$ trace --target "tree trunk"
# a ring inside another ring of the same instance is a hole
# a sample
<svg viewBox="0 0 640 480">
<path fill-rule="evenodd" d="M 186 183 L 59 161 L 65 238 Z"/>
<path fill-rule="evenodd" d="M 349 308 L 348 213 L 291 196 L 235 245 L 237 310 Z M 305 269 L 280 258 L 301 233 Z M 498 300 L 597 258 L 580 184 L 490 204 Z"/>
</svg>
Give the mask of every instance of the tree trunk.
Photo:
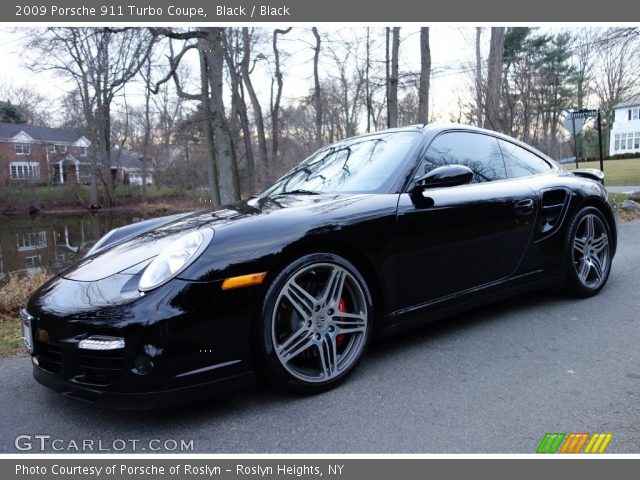
<svg viewBox="0 0 640 480">
<path fill-rule="evenodd" d="M 314 70 L 314 92 L 313 96 L 315 112 L 315 134 L 316 148 L 320 148 L 322 145 L 322 125 L 323 117 L 321 93 L 321 89 L 319 77 L 319 60 L 321 45 L 321 39 L 316 27 L 312 27 L 312 31 L 316 41 L 314 52 L 313 68 Z"/>
<path fill-rule="evenodd" d="M 198 40 L 199 47 L 201 78 L 201 99 L 200 106 L 205 127 L 204 132 L 207 157 L 207 177 L 211 202 L 214 209 L 220 208 L 221 204 L 220 192 L 218 185 L 217 158 L 216 160 L 214 141 L 214 132 L 212 124 L 213 113 L 209 93 L 209 68 L 206 51 L 211 49 L 209 42 L 203 39 Z"/>
<path fill-rule="evenodd" d="M 477 126 L 482 128 L 483 124 L 482 92 L 482 68 L 481 45 L 481 41 L 482 27 L 476 27 L 476 42 L 475 46 L 476 60 L 476 116 Z"/>
<path fill-rule="evenodd" d="M 504 55 L 505 27 L 492 27 L 491 32 L 490 49 L 488 67 L 487 95 L 484 126 L 496 131 L 501 131 L 501 126 L 499 120 L 499 112 L 501 96 L 502 72 L 502 68 Z"/>
<path fill-rule="evenodd" d="M 224 72 L 224 55 L 222 41 L 222 27 L 206 28 L 210 38 L 211 49 L 207 51 L 207 59 L 209 66 L 209 81 L 211 92 L 211 98 L 213 118 L 213 125 L 216 142 L 216 154 L 218 162 L 218 172 L 220 191 L 220 199 L 223 204 L 230 203 L 240 200 L 240 187 L 236 153 L 229 125 L 226 117 L 223 96 Z"/>
<path fill-rule="evenodd" d="M 429 95 L 430 85 L 431 63 L 431 57 L 429 41 L 429 27 L 422 27 L 420 30 L 421 60 L 420 86 L 419 89 L 419 102 L 418 123 L 427 124 L 429 121 Z"/>
<path fill-rule="evenodd" d="M 276 160 L 278 153 L 280 131 L 279 130 L 279 116 L 280 104 L 283 87 L 283 78 L 280 66 L 280 57 L 277 43 L 278 35 L 280 34 L 284 35 L 291 31 L 292 27 L 285 29 L 275 29 L 273 33 L 273 38 L 272 43 L 274 55 L 275 67 L 275 76 L 277 88 L 275 99 L 273 102 L 271 110 L 272 136 L 272 159 Z"/>
<path fill-rule="evenodd" d="M 250 76 L 251 48 L 249 31 L 248 27 L 242 27 L 243 49 L 243 57 L 241 63 L 241 68 L 243 79 L 249 95 L 254 115 L 258 140 L 258 145 L 257 166 L 260 170 L 261 182 L 263 184 L 267 182 L 269 174 L 269 163 L 267 147 L 262 109 L 252 83 Z"/>
<path fill-rule="evenodd" d="M 400 27 L 394 27 L 392 31 L 391 60 L 391 74 L 389 80 L 388 118 L 389 127 L 394 128 L 398 126 L 398 92 L 399 70 L 398 62 L 400 37 Z"/>
<path fill-rule="evenodd" d="M 252 140 L 252 136 L 246 103 L 243 96 L 242 87 L 242 78 L 238 71 L 238 64 L 234 60 L 232 56 L 233 48 L 227 39 L 224 46 L 229 75 L 231 82 L 232 104 L 232 118 L 234 122 L 239 119 L 245 150 L 246 160 L 247 165 L 246 170 L 246 193 L 250 195 L 254 193 L 257 189 L 255 175 L 255 161 Z"/>
<path fill-rule="evenodd" d="M 371 67 L 370 46 L 370 27 L 365 28 L 367 32 L 366 43 L 366 54 L 365 77 L 365 93 L 366 97 L 367 119 L 367 133 L 371 132 L 371 120 L 373 116 L 372 100 L 370 84 L 370 71 Z"/>
<path fill-rule="evenodd" d="M 147 200 L 147 181 L 148 159 L 151 133 L 150 114 L 150 98 L 151 92 L 150 88 L 151 78 L 151 59 L 148 60 L 146 72 L 146 78 L 147 84 L 145 90 L 145 130 L 143 147 L 142 170 L 142 200 L 145 204 Z"/>
</svg>

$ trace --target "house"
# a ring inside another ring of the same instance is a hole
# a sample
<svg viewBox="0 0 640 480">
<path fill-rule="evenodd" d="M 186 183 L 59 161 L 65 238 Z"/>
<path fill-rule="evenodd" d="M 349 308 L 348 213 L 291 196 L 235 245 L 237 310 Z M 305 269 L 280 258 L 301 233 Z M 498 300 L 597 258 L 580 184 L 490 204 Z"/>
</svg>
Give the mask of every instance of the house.
<svg viewBox="0 0 640 480">
<path fill-rule="evenodd" d="M 111 149 L 111 175 L 114 182 L 141 186 L 143 177 L 143 155 L 133 151 L 122 149 L 117 146 Z M 148 162 L 146 180 L 147 185 L 153 185 L 153 167 L 152 162 Z M 98 157 L 99 161 L 101 157 L 99 153 Z"/>
<path fill-rule="evenodd" d="M 85 137 L 77 134 L 70 130 L 21 124 L 0 123 L 0 184 L 15 183 L 46 183 L 55 184 L 78 183 L 90 183 L 91 159 L 87 154 L 92 143 Z M 115 146 L 111 149 L 110 172 L 113 181 L 142 186 L 142 155 L 135 152 L 122 149 Z M 152 165 L 149 161 L 146 181 L 147 185 L 153 184 Z M 101 164 L 99 153 L 97 164 Z"/>
<path fill-rule="evenodd" d="M 90 173 L 90 160 L 87 154 L 91 144 L 87 138 L 77 134 L 70 130 L 21 124 L 0 123 L 0 184 L 15 182 L 58 183 L 79 183 L 88 181 Z"/>
<path fill-rule="evenodd" d="M 614 120 L 610 134 L 610 143 L 609 154 L 611 155 L 640 152 L 640 92 L 624 101 L 619 103 L 614 106 Z"/>
</svg>

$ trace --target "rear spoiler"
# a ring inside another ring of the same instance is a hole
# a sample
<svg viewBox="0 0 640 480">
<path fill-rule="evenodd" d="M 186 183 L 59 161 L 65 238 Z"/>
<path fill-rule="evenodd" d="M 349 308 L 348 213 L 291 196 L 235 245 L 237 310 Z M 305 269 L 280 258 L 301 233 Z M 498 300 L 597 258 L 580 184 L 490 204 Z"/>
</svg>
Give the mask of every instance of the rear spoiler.
<svg viewBox="0 0 640 480">
<path fill-rule="evenodd" d="M 600 182 L 604 187 L 604 174 L 601 170 L 589 168 L 580 168 L 570 171 L 575 175 L 585 178 L 588 178 Z"/>
</svg>

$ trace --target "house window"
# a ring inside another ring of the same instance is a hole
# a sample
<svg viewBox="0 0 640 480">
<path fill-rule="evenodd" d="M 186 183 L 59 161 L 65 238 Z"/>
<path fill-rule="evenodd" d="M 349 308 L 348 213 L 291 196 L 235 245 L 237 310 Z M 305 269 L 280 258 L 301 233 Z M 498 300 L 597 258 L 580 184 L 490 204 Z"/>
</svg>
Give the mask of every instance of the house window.
<svg viewBox="0 0 640 480">
<path fill-rule="evenodd" d="M 640 132 L 636 132 L 635 134 L 634 149 L 636 150 L 640 149 Z"/>
<path fill-rule="evenodd" d="M 81 146 L 80 149 L 80 154 L 82 155 L 86 155 L 87 153 L 87 147 Z"/>
<path fill-rule="evenodd" d="M 637 120 L 639 119 L 639 115 L 640 111 L 639 109 L 633 109 L 632 112 L 632 120 Z"/>
<path fill-rule="evenodd" d="M 10 175 L 11 179 L 36 179 L 40 178 L 40 166 L 38 163 L 22 162 L 10 162 Z"/>
<path fill-rule="evenodd" d="M 28 269 L 33 269 L 38 267 L 41 266 L 41 259 L 40 255 L 35 255 L 37 256 L 33 256 L 25 257 L 25 267 Z"/>
<path fill-rule="evenodd" d="M 57 148 L 60 153 L 67 153 L 67 146 L 65 145 L 58 145 Z"/>
<path fill-rule="evenodd" d="M 620 135 L 620 150 L 625 150 L 626 148 L 627 134 L 625 133 Z"/>
<path fill-rule="evenodd" d="M 614 151 L 618 151 L 620 148 L 620 134 L 615 134 L 614 147 Z"/>
<path fill-rule="evenodd" d="M 31 145 L 27 143 L 16 143 L 15 146 L 15 151 L 17 155 L 30 155 L 31 153 Z"/>
<path fill-rule="evenodd" d="M 46 233 L 43 229 L 43 231 L 31 232 L 19 234 L 16 234 L 16 239 L 17 249 L 19 252 L 26 251 L 41 249 L 47 247 Z"/>
<path fill-rule="evenodd" d="M 55 153 L 56 149 L 55 145 L 51 144 L 48 144 L 47 147 L 47 151 L 50 153 Z"/>
<path fill-rule="evenodd" d="M 634 135 L 633 133 L 629 133 L 628 136 L 627 144 L 627 148 L 628 150 L 632 150 L 633 148 Z"/>
</svg>

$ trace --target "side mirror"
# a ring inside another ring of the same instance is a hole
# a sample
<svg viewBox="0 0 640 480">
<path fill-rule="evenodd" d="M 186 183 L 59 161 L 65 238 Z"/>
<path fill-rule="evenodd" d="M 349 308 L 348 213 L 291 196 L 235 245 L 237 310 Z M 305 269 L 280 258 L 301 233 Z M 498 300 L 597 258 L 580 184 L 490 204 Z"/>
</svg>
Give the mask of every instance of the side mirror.
<svg viewBox="0 0 640 480">
<path fill-rule="evenodd" d="M 418 179 L 415 184 L 414 191 L 422 191 L 426 189 L 433 188 L 451 187 L 466 184 L 472 181 L 474 175 L 472 170 L 466 166 L 454 164 L 437 167 Z"/>
</svg>

